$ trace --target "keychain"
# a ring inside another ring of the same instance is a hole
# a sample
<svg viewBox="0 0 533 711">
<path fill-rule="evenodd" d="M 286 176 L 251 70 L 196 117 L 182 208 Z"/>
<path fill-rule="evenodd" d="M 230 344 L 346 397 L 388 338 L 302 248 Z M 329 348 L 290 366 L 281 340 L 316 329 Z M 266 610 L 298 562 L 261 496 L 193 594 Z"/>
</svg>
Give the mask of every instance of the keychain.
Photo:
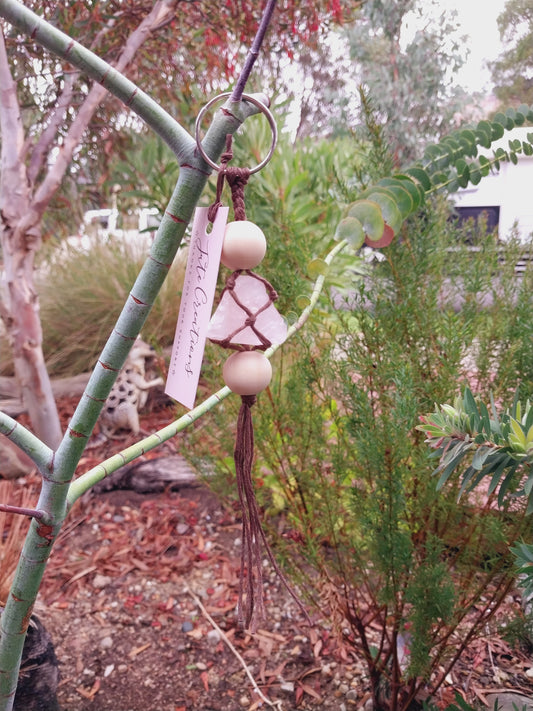
<svg viewBox="0 0 533 711">
<path fill-rule="evenodd" d="M 255 632 L 264 614 L 262 567 L 262 554 L 263 550 L 286 588 L 310 621 L 307 613 L 277 564 L 261 526 L 260 515 L 254 491 L 252 475 L 254 436 L 251 410 L 259 393 L 269 386 L 272 375 L 271 363 L 264 353 L 271 345 L 283 343 L 287 335 L 286 323 L 273 304 L 278 297 L 271 284 L 264 278 L 252 271 L 262 260 L 266 252 L 266 239 L 259 227 L 245 218 L 244 189 L 250 176 L 262 168 L 271 159 L 277 138 L 276 124 L 269 110 L 254 97 L 244 95 L 243 100 L 253 102 L 268 119 L 273 135 L 272 145 L 266 158 L 253 169 L 230 167 L 232 138 L 229 134 L 220 167 L 212 162 L 203 150 L 198 134 L 201 118 L 213 102 L 229 95 L 222 95 L 210 101 L 199 114 L 196 125 L 196 140 L 201 155 L 218 173 L 216 200 L 208 210 L 209 220 L 216 224 L 221 204 L 224 180 L 231 188 L 235 220 L 225 227 L 220 262 L 233 271 L 227 280 L 219 302 L 207 329 L 207 336 L 211 341 L 234 351 L 223 365 L 223 377 L 227 386 L 241 397 L 234 454 L 237 484 L 243 527 L 238 610 L 239 625 Z"/>
</svg>

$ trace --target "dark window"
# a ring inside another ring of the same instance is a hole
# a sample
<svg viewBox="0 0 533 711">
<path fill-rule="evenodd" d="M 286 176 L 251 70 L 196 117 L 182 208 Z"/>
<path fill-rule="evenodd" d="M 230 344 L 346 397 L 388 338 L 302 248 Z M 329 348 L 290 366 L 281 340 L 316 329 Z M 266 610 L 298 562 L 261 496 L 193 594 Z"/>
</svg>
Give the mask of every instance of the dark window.
<svg viewBox="0 0 533 711">
<path fill-rule="evenodd" d="M 486 226 L 487 232 L 491 232 L 498 227 L 499 222 L 500 206 L 461 207 L 457 206 L 454 208 L 458 218 L 458 223 L 460 224 L 472 218 L 477 223 L 480 216 L 483 214 L 486 221 Z"/>
</svg>

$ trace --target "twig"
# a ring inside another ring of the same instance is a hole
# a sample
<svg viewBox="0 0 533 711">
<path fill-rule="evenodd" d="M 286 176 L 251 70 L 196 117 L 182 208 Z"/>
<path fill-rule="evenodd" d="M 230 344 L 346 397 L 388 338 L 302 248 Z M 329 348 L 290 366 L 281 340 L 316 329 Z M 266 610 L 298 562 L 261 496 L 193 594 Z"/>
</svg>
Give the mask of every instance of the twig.
<svg viewBox="0 0 533 711">
<path fill-rule="evenodd" d="M 272 708 L 276 708 L 280 711 L 283 711 L 282 702 L 279 700 L 275 702 L 270 701 L 263 693 L 258 686 L 254 678 L 245 661 L 224 632 L 216 623 L 209 614 L 201 601 L 195 593 L 186 585 L 186 590 L 198 606 L 203 614 L 212 626 L 220 635 L 223 640 L 240 663 L 251 683 L 255 692 L 261 699 L 265 703 Z"/>
<path fill-rule="evenodd" d="M 237 102 L 241 100 L 246 84 L 254 64 L 259 54 L 260 49 L 273 14 L 277 0 L 267 0 L 265 8 L 263 12 L 259 26 L 241 72 L 234 87 L 231 98 L 232 101 Z"/>
<path fill-rule="evenodd" d="M 9 439 L 34 462 L 41 472 L 48 469 L 53 459 L 53 451 L 26 428 L 16 420 L 0 410 L 0 433 L 5 435 Z"/>
<path fill-rule="evenodd" d="M 23 507 L 15 506 L 4 504 L 0 504 L 0 510 L 7 513 L 18 514 L 31 517 L 40 520 L 45 516 L 45 512 L 41 510 L 37 510 Z"/>
<path fill-rule="evenodd" d="M 485 627 L 487 635 L 487 649 L 491 666 L 492 668 L 493 675 L 495 675 L 497 670 L 494 662 L 494 658 L 492 652 L 490 640 L 490 631 L 487 624 L 486 626 L 485 626 Z"/>
</svg>

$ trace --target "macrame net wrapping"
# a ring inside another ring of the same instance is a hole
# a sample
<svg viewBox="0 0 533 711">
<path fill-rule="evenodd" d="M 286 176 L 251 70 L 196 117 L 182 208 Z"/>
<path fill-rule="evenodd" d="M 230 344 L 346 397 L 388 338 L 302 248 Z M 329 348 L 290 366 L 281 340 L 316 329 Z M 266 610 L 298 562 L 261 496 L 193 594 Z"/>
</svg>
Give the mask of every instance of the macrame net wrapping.
<svg viewBox="0 0 533 711">
<path fill-rule="evenodd" d="M 286 323 L 273 305 L 278 296 L 276 292 L 268 281 L 250 270 L 236 270 L 230 276 L 221 295 L 219 304 L 209 325 L 208 336 L 211 341 L 229 349 L 240 350 L 265 350 L 275 343 L 281 343 L 285 340 L 287 332 Z"/>
</svg>

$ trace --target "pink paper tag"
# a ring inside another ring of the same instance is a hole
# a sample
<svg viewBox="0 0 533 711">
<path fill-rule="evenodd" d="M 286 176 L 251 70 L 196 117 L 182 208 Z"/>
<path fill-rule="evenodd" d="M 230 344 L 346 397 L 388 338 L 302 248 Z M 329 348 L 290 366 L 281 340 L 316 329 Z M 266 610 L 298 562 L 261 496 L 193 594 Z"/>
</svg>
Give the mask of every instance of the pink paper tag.
<svg viewBox="0 0 533 711">
<path fill-rule="evenodd" d="M 205 346 L 206 335 L 212 309 L 229 207 L 219 207 L 211 232 L 207 235 L 206 230 L 208 223 L 208 208 L 196 208 L 192 229 L 191 241 L 178 319 L 165 392 L 173 398 L 190 409 L 194 407 L 196 394 Z"/>
</svg>

